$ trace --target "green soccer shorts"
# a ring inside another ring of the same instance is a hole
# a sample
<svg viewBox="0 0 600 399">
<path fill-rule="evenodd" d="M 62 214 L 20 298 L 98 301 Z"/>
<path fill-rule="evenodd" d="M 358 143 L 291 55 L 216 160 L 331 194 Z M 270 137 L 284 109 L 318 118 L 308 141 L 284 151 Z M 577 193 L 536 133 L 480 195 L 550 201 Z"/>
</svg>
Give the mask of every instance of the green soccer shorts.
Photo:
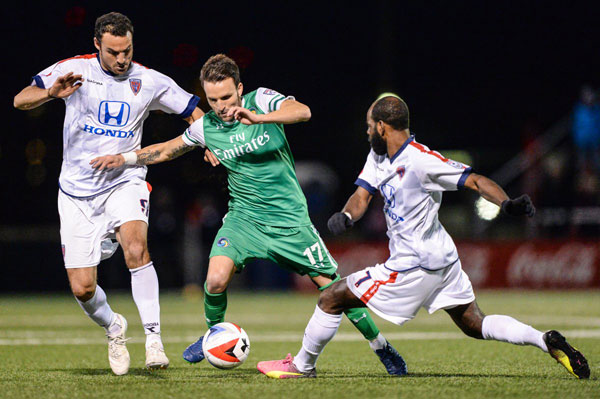
<svg viewBox="0 0 600 399">
<path fill-rule="evenodd" d="M 223 255 L 233 260 L 238 272 L 242 271 L 247 263 L 255 259 L 267 259 L 277 263 L 280 267 L 301 275 L 308 275 L 312 277 L 323 275 L 334 278 L 337 268 L 337 264 L 330 254 L 321 238 L 313 225 L 294 227 L 278 227 L 261 225 L 250 221 L 248 217 L 239 213 L 229 212 L 224 219 L 223 225 L 217 233 L 209 257 Z"/>
</svg>

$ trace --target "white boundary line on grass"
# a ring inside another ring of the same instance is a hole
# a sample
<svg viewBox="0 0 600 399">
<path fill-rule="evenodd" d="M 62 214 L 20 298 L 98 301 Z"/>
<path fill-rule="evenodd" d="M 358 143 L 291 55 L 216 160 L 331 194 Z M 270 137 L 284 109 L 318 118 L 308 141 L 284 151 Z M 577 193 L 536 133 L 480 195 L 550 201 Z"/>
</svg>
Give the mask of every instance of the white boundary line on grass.
<svg viewBox="0 0 600 399">
<path fill-rule="evenodd" d="M 54 315 L 45 315 L 15 314 L 7 315 L 3 314 L 0 320 L 0 327 L 14 327 L 23 328 L 40 326 L 47 327 L 66 327 L 89 326 L 93 325 L 89 319 L 79 314 L 65 315 L 58 318 Z M 510 315 L 523 322 L 534 326 L 539 324 L 568 326 L 573 327 L 600 327 L 600 317 L 588 316 L 532 315 L 515 313 Z M 236 320 L 237 324 L 246 326 L 255 325 L 262 325 L 269 323 L 279 326 L 297 323 L 304 327 L 308 319 L 306 315 L 293 316 L 275 319 L 270 315 L 250 315 L 236 314 L 233 310 L 227 319 Z M 205 327 L 204 321 L 200 316 L 194 317 L 182 314 L 167 314 L 161 316 L 162 325 L 172 324 L 179 326 Z M 424 325 L 452 325 L 451 319 L 443 313 L 417 318 L 411 325 L 417 323 Z"/>
<path fill-rule="evenodd" d="M 0 346 L 28 346 L 51 345 L 83 345 L 106 344 L 105 338 L 34 338 L 0 339 Z M 386 333 L 386 339 L 399 341 L 406 340 L 446 340 L 471 339 L 465 335 L 458 332 L 398 332 L 396 333 Z M 302 332 L 296 333 L 260 334 L 251 335 L 251 342 L 301 342 L 302 338 Z M 600 338 L 600 329 L 589 329 L 585 330 L 563 330 L 560 332 L 568 338 Z M 339 333 L 334 337 L 334 341 L 341 341 L 348 342 L 361 341 L 364 339 L 359 333 Z M 198 336 L 183 336 L 163 337 L 163 343 L 189 343 L 197 340 Z M 128 342 L 141 344 L 145 342 L 142 338 L 133 338 Z"/>
</svg>

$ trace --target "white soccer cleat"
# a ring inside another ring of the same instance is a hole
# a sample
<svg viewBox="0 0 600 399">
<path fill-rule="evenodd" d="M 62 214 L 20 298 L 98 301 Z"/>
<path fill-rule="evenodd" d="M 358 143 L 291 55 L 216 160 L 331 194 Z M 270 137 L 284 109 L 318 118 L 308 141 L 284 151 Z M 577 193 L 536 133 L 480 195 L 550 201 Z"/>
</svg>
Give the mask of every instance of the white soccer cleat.
<svg viewBox="0 0 600 399">
<path fill-rule="evenodd" d="M 165 369 L 169 366 L 169 360 L 166 355 L 163 346 L 158 342 L 154 342 L 146 348 L 146 368 L 150 370 Z"/>
<path fill-rule="evenodd" d="M 108 356 L 110 367 L 115 375 L 123 375 L 128 372 L 130 364 L 130 358 L 129 353 L 126 347 L 126 341 L 125 334 L 127 330 L 127 320 L 121 315 L 117 313 L 115 319 L 109 328 L 110 331 L 115 324 L 120 327 L 117 333 L 107 334 L 108 342 Z"/>
</svg>

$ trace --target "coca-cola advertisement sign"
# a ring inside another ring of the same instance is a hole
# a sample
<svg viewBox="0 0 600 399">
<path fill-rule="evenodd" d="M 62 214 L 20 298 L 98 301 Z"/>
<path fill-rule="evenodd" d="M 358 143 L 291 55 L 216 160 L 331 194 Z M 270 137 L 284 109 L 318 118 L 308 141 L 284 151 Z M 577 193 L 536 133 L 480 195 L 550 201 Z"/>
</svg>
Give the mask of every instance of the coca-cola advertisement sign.
<svg viewBox="0 0 600 399">
<path fill-rule="evenodd" d="M 546 289 L 589 288 L 600 287 L 600 243 L 593 241 L 573 240 L 565 241 L 543 240 L 533 241 L 457 241 L 456 243 L 463 268 L 476 288 L 523 288 Z M 329 250 L 338 263 L 340 276 L 345 276 L 356 271 L 385 261 L 390 254 L 386 242 L 346 242 L 328 244 Z M 307 278 L 296 278 L 296 286 L 300 289 L 315 289 Z"/>
<path fill-rule="evenodd" d="M 597 242 L 575 241 L 530 241 L 532 242 L 472 243 L 457 243 L 463 266 L 471 278 L 474 285 L 481 287 L 515 287 L 538 288 L 587 288 L 600 286 L 600 246 Z M 486 277 L 479 279 L 474 276 L 481 277 L 483 273 Z"/>
<path fill-rule="evenodd" d="M 579 243 L 570 243 L 559 246 L 557 250 L 543 252 L 538 250 L 532 245 L 522 245 L 515 252 L 508 263 L 507 276 L 507 281 L 510 286 L 530 285 L 537 287 L 551 286 L 556 287 L 584 287 L 589 285 L 593 280 L 596 273 L 595 261 L 598 255 L 598 249 L 596 245 L 587 245 Z"/>
</svg>

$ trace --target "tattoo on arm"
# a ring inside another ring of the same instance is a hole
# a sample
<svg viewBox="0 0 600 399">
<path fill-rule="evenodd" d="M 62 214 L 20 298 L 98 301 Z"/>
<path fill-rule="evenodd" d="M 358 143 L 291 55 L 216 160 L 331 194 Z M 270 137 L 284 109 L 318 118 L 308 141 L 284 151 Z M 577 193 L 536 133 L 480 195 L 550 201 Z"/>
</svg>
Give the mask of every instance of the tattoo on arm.
<svg viewBox="0 0 600 399">
<path fill-rule="evenodd" d="M 150 150 L 137 154 L 137 158 L 136 165 L 148 165 L 158 163 L 165 161 L 171 160 L 180 156 L 194 149 L 194 147 L 184 144 L 180 146 L 173 149 L 168 153 L 161 153 L 161 150 Z"/>
<path fill-rule="evenodd" d="M 156 150 L 157 151 L 153 151 L 146 153 L 142 153 L 138 154 L 138 157 L 136 163 L 138 165 L 146 165 L 154 163 L 155 160 L 159 158 L 160 154 L 160 151 Z"/>
<path fill-rule="evenodd" d="M 184 144 L 174 149 L 167 155 L 167 159 L 170 160 L 178 157 L 194 149 L 194 147 Z"/>
</svg>

